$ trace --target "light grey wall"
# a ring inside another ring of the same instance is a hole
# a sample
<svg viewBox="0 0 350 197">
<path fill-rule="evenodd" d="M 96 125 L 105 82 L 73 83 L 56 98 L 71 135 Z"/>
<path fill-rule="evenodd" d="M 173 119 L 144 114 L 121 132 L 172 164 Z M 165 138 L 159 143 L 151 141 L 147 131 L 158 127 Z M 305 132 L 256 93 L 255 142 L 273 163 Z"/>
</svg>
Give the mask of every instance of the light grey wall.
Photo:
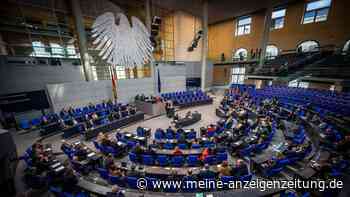
<svg viewBox="0 0 350 197">
<path fill-rule="evenodd" d="M 186 67 L 186 77 L 189 78 L 201 78 L 201 75 L 202 65 L 200 61 L 197 61 L 193 62 L 184 62 L 184 63 Z M 212 62 L 208 60 L 207 62 L 206 83 L 206 88 L 211 88 L 212 84 L 213 72 L 213 64 Z"/>
<path fill-rule="evenodd" d="M 87 105 L 89 102 L 94 103 L 98 103 L 112 98 L 112 85 L 110 80 L 101 80 L 99 81 L 92 81 L 88 82 L 82 81 L 78 81 L 69 83 L 51 84 L 47 84 L 47 91 L 49 95 L 50 102 L 55 112 L 59 111 L 64 107 L 70 106 L 79 107 Z M 124 79 L 118 80 L 117 85 L 118 102 L 128 103 L 133 101 L 134 97 L 138 94 L 153 95 L 153 78 L 143 78 L 141 79 Z M 160 71 L 160 73 L 162 92 L 169 92 L 185 90 L 186 88 L 185 66 L 174 66 L 163 64 L 155 68 Z M 156 75 L 156 80 L 159 80 Z"/>
<path fill-rule="evenodd" d="M 28 57 L 14 57 L 0 56 L 0 94 L 6 94 L 29 91 L 40 90 L 45 89 L 46 84 L 51 84 L 67 82 L 80 81 L 84 80 L 82 73 L 82 67 L 73 65 L 71 63 L 77 60 L 71 59 L 61 59 L 62 66 L 54 66 L 46 64 L 42 64 L 40 65 L 31 63 L 35 59 Z M 43 58 L 47 60 L 47 58 Z"/>
<path fill-rule="evenodd" d="M 155 81 L 156 80 L 157 82 L 158 78 L 157 72 L 159 71 L 160 72 L 161 84 L 161 93 L 169 92 L 180 91 L 186 90 L 186 65 L 182 64 L 170 65 L 172 64 L 162 63 L 158 63 L 158 66 L 155 67 L 156 71 Z"/>
</svg>

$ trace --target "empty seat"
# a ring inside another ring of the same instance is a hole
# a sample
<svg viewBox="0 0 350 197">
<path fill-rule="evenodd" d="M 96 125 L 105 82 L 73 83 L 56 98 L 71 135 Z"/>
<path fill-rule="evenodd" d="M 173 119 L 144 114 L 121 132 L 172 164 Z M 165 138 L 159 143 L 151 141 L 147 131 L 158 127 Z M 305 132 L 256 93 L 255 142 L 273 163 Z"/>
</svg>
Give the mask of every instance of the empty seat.
<svg viewBox="0 0 350 197">
<path fill-rule="evenodd" d="M 150 155 L 142 155 L 142 160 L 144 165 L 154 165 L 154 160 L 152 156 Z"/>
<path fill-rule="evenodd" d="M 162 166 L 168 166 L 169 164 L 168 157 L 165 155 L 158 155 L 157 160 L 159 165 Z"/>
<path fill-rule="evenodd" d="M 184 165 L 184 157 L 182 156 L 173 156 L 171 160 L 171 165 L 175 167 L 180 167 Z"/>
</svg>

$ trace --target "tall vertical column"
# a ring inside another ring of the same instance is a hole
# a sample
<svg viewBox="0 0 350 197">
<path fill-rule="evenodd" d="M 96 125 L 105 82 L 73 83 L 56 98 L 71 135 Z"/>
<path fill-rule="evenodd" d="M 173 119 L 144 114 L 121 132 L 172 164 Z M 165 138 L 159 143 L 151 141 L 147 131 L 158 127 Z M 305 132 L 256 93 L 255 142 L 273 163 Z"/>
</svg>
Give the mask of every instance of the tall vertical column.
<svg viewBox="0 0 350 197">
<path fill-rule="evenodd" d="M 146 26 L 148 30 L 150 33 L 151 35 L 151 26 L 152 22 L 151 15 L 151 0 L 147 0 L 145 1 L 146 21 Z M 158 93 L 157 90 L 156 72 L 154 66 L 154 59 L 151 59 L 149 65 L 150 63 L 151 76 L 153 83 L 153 94 L 157 95 L 156 94 Z"/>
<path fill-rule="evenodd" d="M 206 78 L 207 62 L 208 44 L 208 0 L 203 0 L 202 5 L 202 29 L 203 33 L 202 42 L 202 57 L 201 55 L 202 60 L 201 79 L 201 87 L 202 91 L 204 91 L 206 87 Z"/>
<path fill-rule="evenodd" d="M 90 68 L 89 56 L 87 52 L 87 48 L 86 46 L 87 42 L 85 30 L 84 26 L 82 13 L 80 7 L 80 0 L 70 0 L 71 4 L 71 8 L 73 13 L 75 24 L 76 30 L 78 34 L 78 40 L 80 55 L 81 60 L 83 64 L 83 68 L 84 72 L 85 80 L 88 81 L 92 80 L 91 67 Z"/>
<path fill-rule="evenodd" d="M 263 66 L 265 58 L 266 52 L 266 48 L 268 44 L 269 40 L 269 36 L 271 24 L 272 9 L 272 5 L 270 5 L 267 9 L 266 11 L 264 23 L 264 29 L 261 42 L 261 53 L 259 61 L 259 67 Z"/>
</svg>

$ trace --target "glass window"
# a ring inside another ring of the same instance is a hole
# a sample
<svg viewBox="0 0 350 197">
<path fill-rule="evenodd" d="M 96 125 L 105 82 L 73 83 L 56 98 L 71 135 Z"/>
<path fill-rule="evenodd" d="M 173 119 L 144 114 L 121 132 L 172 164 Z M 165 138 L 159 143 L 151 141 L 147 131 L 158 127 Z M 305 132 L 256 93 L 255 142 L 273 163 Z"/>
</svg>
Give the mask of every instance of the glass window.
<svg viewBox="0 0 350 197">
<path fill-rule="evenodd" d="M 232 69 L 232 78 L 231 82 L 235 84 L 242 84 L 244 83 L 245 73 L 245 67 L 235 67 L 233 68 Z"/>
<path fill-rule="evenodd" d="M 64 57 L 65 54 L 64 49 L 65 48 L 61 47 L 62 46 L 56 43 L 50 43 L 51 52 L 51 56 L 54 57 Z"/>
<path fill-rule="evenodd" d="M 304 82 L 296 80 L 292 80 L 294 81 L 290 81 L 288 85 L 290 87 L 307 88 L 309 87 L 309 82 Z"/>
<path fill-rule="evenodd" d="M 248 53 L 247 49 L 242 48 L 238 48 L 240 49 L 237 49 L 235 53 L 234 52 L 233 61 L 238 60 L 246 60 L 248 55 Z"/>
<path fill-rule="evenodd" d="M 318 1 L 314 1 L 307 3 L 303 19 L 303 24 L 305 24 L 317 22 L 326 21 L 331 3 L 331 0 L 316 0 Z"/>
<path fill-rule="evenodd" d="M 299 52 L 310 52 L 319 51 L 319 44 L 315 41 L 306 41 L 302 42 L 302 43 L 298 45 L 297 50 Z"/>
<path fill-rule="evenodd" d="M 43 57 L 50 57 L 51 55 L 46 49 L 45 45 L 43 45 L 45 44 L 39 41 L 35 41 L 31 43 L 33 44 L 32 45 L 33 51 L 30 56 Z"/>
<path fill-rule="evenodd" d="M 120 79 L 126 79 L 126 74 L 125 67 L 123 66 L 116 66 L 116 70 L 117 78 Z"/>
<path fill-rule="evenodd" d="M 271 29 L 279 29 L 283 28 L 284 24 L 284 18 L 286 13 L 286 9 L 279 9 L 277 10 L 276 10 L 272 12 L 271 25 Z"/>
<path fill-rule="evenodd" d="M 76 51 L 74 44 L 70 44 L 69 46 L 68 44 L 66 48 L 67 56 L 71 58 L 75 58 L 78 57 Z"/>
<path fill-rule="evenodd" d="M 268 45 L 266 48 L 266 53 L 265 55 L 266 59 L 274 59 L 278 54 L 278 48 L 276 46 L 272 45 Z"/>
<path fill-rule="evenodd" d="M 316 22 L 325 21 L 327 20 L 328 10 L 330 9 L 321 9 L 323 10 L 319 10 L 317 13 L 315 20 Z"/>
<path fill-rule="evenodd" d="M 306 11 L 308 11 L 320 9 L 328 7 L 330 7 L 331 3 L 331 0 L 316 0 L 318 1 L 309 2 L 306 7 Z"/>
<path fill-rule="evenodd" d="M 236 36 L 249 34 L 251 30 L 251 26 L 252 18 L 249 16 L 245 16 L 243 17 L 239 17 L 237 20 L 237 22 L 235 34 Z"/>
</svg>

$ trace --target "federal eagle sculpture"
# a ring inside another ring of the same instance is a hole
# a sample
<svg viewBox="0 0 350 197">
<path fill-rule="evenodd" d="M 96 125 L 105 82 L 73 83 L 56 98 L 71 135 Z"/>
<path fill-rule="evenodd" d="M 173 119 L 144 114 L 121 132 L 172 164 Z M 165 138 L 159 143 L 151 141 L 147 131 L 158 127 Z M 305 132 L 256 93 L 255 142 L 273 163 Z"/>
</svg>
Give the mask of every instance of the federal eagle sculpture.
<svg viewBox="0 0 350 197">
<path fill-rule="evenodd" d="M 133 16 L 131 18 L 132 26 L 131 26 L 127 17 L 122 13 L 117 13 L 116 18 L 112 12 L 107 12 L 97 17 L 92 26 L 92 37 L 95 39 L 92 44 L 97 45 L 95 50 L 100 50 L 99 56 L 109 64 L 128 67 L 141 66 L 147 63 L 153 58 L 152 55 L 153 48 L 150 39 L 150 34 L 142 22 L 137 18 Z"/>
</svg>

